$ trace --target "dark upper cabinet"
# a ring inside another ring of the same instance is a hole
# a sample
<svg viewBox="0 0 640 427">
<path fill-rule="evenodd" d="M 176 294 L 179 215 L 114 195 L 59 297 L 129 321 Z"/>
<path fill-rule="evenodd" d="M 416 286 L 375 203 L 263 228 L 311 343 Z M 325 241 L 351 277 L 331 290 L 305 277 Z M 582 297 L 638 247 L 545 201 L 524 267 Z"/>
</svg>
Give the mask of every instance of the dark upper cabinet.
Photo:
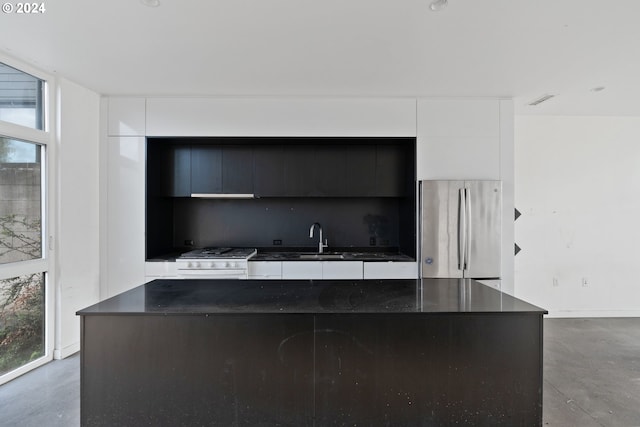
<svg viewBox="0 0 640 427">
<path fill-rule="evenodd" d="M 370 197 L 376 195 L 376 150 L 370 146 L 356 145 L 347 146 L 344 157 L 346 166 L 344 184 L 346 196 L 366 196 Z"/>
<path fill-rule="evenodd" d="M 238 146 L 224 146 L 222 150 L 222 192 L 228 194 L 254 194 L 254 154 L 253 147 L 249 146 L 240 145 Z"/>
<path fill-rule="evenodd" d="M 263 145 L 254 147 L 254 194 L 258 197 L 272 197 L 285 196 L 285 168 L 284 147 L 281 145 Z"/>
<path fill-rule="evenodd" d="M 266 145 L 255 149 L 255 180 L 254 185 L 256 197 L 304 197 L 321 196 L 322 194 L 317 185 L 316 170 L 317 166 L 316 147 L 308 145 Z"/>
<path fill-rule="evenodd" d="M 305 167 L 303 172 L 312 177 L 299 182 L 311 183 L 312 190 L 310 195 L 314 196 L 337 197 L 403 197 L 406 193 L 406 172 L 407 166 L 405 162 L 407 158 L 405 146 L 379 144 L 373 145 L 334 145 L 318 146 L 311 154 L 313 160 L 302 162 Z"/>
<path fill-rule="evenodd" d="M 252 194 L 254 190 L 253 185 L 254 181 L 253 174 L 253 148 L 249 146 L 232 146 L 192 145 L 191 150 L 191 193 L 200 194 Z"/>
<path fill-rule="evenodd" d="M 396 146 L 392 145 L 381 144 L 376 147 L 375 187 L 376 196 L 383 197 L 390 197 L 403 196 L 406 192 L 406 167 L 407 169 L 405 150 L 400 149 Z"/>
<path fill-rule="evenodd" d="M 152 194 L 175 197 L 188 197 L 192 194 L 253 194 L 257 197 L 404 197 L 410 193 L 415 177 L 412 152 L 416 145 L 403 142 L 358 141 L 353 142 L 348 139 L 316 141 L 303 138 L 299 141 L 269 141 L 257 143 L 235 143 L 192 142 L 187 139 L 181 144 L 166 145 L 161 151 L 149 151 L 151 166 L 156 172 L 148 175 L 156 184 L 148 187 Z"/>
<path fill-rule="evenodd" d="M 409 159 L 406 144 L 316 144 L 304 144 L 266 145 L 255 149 L 255 177 L 254 184 L 255 194 L 260 197 L 404 197 L 407 192 L 407 168 L 412 166 L 405 164 Z"/>
<path fill-rule="evenodd" d="M 347 162 L 345 147 L 336 145 L 318 145 L 313 155 L 313 169 L 316 196 L 334 197 L 347 196 L 349 192 L 347 189 L 349 184 L 346 180 Z"/>
<path fill-rule="evenodd" d="M 191 193 L 202 194 L 218 194 L 222 193 L 222 147 L 205 145 L 201 146 L 194 145 L 191 149 Z"/>
<path fill-rule="evenodd" d="M 170 152 L 170 169 L 167 169 L 167 176 L 169 181 L 166 187 L 170 196 L 175 197 L 189 197 L 191 193 L 191 147 L 187 146 L 176 146 Z"/>
<path fill-rule="evenodd" d="M 284 179 L 283 196 L 289 196 L 308 197 L 321 195 L 316 186 L 315 171 L 317 164 L 315 157 L 315 147 L 311 145 L 286 145 L 284 149 Z"/>
</svg>

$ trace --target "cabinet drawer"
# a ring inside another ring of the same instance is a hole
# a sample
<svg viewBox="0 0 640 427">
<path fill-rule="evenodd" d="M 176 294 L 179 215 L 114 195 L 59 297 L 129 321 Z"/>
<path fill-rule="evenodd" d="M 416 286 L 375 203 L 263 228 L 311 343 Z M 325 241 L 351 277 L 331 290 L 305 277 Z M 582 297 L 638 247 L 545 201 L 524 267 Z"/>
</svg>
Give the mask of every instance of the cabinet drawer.
<svg viewBox="0 0 640 427">
<path fill-rule="evenodd" d="M 364 262 L 363 275 L 363 279 L 418 279 L 418 264 L 414 262 Z"/>
<path fill-rule="evenodd" d="M 282 264 L 282 279 L 307 279 L 311 280 L 313 279 L 317 280 L 322 279 L 322 262 L 316 261 L 284 261 Z"/>
<path fill-rule="evenodd" d="M 262 279 L 282 279 L 282 262 L 276 261 L 250 261 L 248 264 L 248 271 L 249 279 L 259 280 Z"/>
<path fill-rule="evenodd" d="M 172 277 L 177 275 L 176 263 L 167 261 L 165 262 L 145 262 L 145 277 Z"/>
<path fill-rule="evenodd" d="M 363 279 L 363 261 L 322 261 L 322 278 L 326 280 L 335 279 L 333 280 L 350 279 Z"/>
</svg>

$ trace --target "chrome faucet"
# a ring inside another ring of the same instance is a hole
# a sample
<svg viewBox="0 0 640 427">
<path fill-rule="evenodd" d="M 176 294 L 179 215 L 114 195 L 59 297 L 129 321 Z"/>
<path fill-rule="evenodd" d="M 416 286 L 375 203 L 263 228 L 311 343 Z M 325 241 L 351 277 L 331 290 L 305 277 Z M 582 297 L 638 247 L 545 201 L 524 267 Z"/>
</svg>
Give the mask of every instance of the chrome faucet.
<svg viewBox="0 0 640 427">
<path fill-rule="evenodd" d="M 318 253 L 323 253 L 323 249 L 328 247 L 328 243 L 326 238 L 323 242 L 323 233 L 322 226 L 318 223 L 316 222 L 311 225 L 309 232 L 309 238 L 313 238 L 314 228 L 316 225 L 319 231 L 319 236 Z"/>
</svg>

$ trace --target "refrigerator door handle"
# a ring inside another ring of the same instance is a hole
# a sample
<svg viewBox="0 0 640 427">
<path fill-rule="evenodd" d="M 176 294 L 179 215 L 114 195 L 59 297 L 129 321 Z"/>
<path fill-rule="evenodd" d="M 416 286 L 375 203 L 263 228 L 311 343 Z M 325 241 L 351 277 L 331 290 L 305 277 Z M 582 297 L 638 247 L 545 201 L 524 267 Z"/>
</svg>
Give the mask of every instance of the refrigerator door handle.
<svg viewBox="0 0 640 427">
<path fill-rule="evenodd" d="M 470 264 L 471 250 L 472 223 L 473 219 L 471 213 L 471 192 L 469 188 L 465 188 L 465 200 L 466 204 L 465 209 L 466 209 L 465 218 L 466 231 L 465 244 L 464 271 L 468 269 Z"/>
<path fill-rule="evenodd" d="M 465 188 L 459 189 L 458 214 L 458 269 L 463 271 L 466 267 L 465 265 L 466 249 L 466 207 Z"/>
</svg>

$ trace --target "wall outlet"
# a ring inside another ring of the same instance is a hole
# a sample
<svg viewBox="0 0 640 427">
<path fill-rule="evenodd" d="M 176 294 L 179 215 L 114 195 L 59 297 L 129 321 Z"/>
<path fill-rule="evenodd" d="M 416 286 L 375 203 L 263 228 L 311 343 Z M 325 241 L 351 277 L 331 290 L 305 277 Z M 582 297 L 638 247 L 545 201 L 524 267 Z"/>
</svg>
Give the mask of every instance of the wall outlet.
<svg viewBox="0 0 640 427">
<path fill-rule="evenodd" d="M 370 237 L 370 243 L 369 241 L 370 246 L 375 246 L 376 244 L 376 237 Z"/>
<path fill-rule="evenodd" d="M 587 287 L 588 286 L 588 282 L 587 278 L 582 278 L 582 285 L 583 287 Z"/>
<path fill-rule="evenodd" d="M 282 240 L 280 239 L 274 239 L 273 241 L 273 245 L 280 246 L 278 245 L 282 245 Z"/>
<path fill-rule="evenodd" d="M 194 246 L 194 241 L 192 240 L 184 240 L 184 245 L 187 246 Z"/>
<path fill-rule="evenodd" d="M 558 287 L 559 286 L 559 282 L 557 278 L 555 276 L 553 279 L 553 285 L 554 287 Z"/>
</svg>

